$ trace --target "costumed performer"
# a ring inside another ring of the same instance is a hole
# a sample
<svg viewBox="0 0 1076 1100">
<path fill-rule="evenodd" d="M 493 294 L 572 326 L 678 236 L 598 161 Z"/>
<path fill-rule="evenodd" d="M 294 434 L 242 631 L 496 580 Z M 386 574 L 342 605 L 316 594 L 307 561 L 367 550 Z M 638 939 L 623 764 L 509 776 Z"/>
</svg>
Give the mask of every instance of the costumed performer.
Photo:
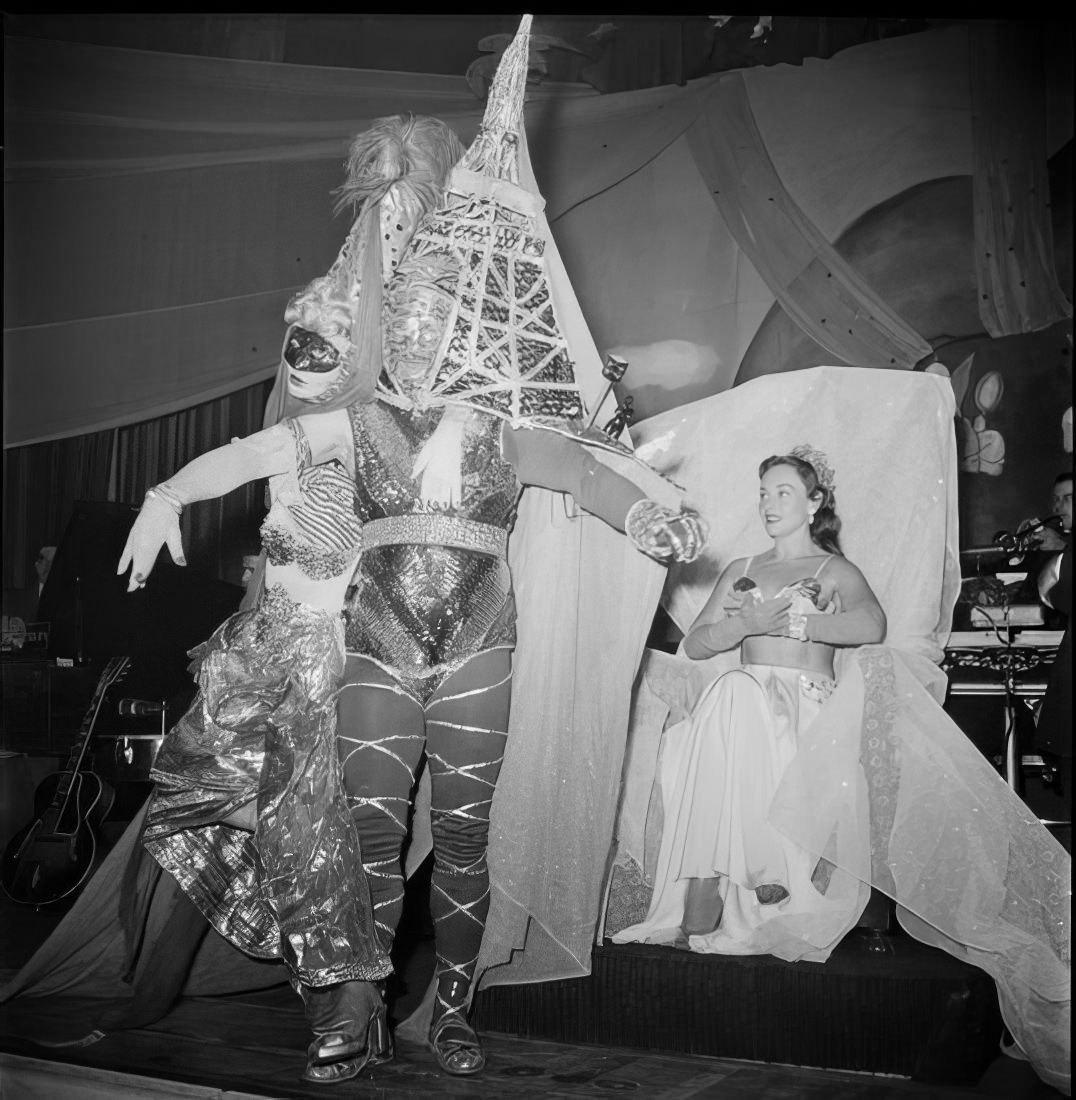
<svg viewBox="0 0 1076 1100">
<path fill-rule="evenodd" d="M 155 786 L 145 818 L 143 843 L 220 934 L 250 956 L 282 959 L 302 1000 L 313 1035 L 304 1079 L 320 1083 L 356 1075 L 367 1061 L 387 1056 L 388 1028 L 378 982 L 392 972 L 378 941 L 357 835 L 343 794 L 336 742 L 336 697 L 344 667 L 344 626 L 341 608 L 361 547 L 361 523 L 356 513 L 353 455 L 332 433 L 332 414 L 295 418 L 202 455 L 147 493 L 119 561 L 118 573 L 131 569 L 128 592 L 144 587 L 163 544 L 178 564 L 184 564 L 178 519 L 187 504 L 219 496 L 251 480 L 268 477 L 271 506 L 260 531 L 268 562 L 258 604 L 229 618 L 191 655 L 199 690 L 188 710 L 164 738 L 150 773 Z M 327 395 L 346 388 L 351 373 L 344 362 L 326 371 L 293 371 L 295 388 Z"/>
<path fill-rule="evenodd" d="M 785 767 L 765 815 L 766 824 L 807 856 L 802 867 L 830 875 L 825 897 L 836 909 L 829 943 L 823 911 L 773 937 L 770 952 L 783 958 L 823 961 L 840 940 L 841 902 L 851 914 L 873 887 L 896 901 L 896 918 L 907 933 L 989 973 L 997 985 L 1002 1016 L 1020 1051 L 1044 1080 L 1067 1093 L 1070 1079 L 1070 855 L 942 708 L 946 689 L 942 660 L 960 584 L 953 393 L 947 380 L 919 372 L 819 367 L 755 379 L 722 394 L 643 422 L 635 435 L 640 455 L 683 480 L 700 508 L 722 507 L 722 525 L 695 566 L 679 567 L 667 592 L 669 614 L 688 635 L 720 575 L 733 557 L 763 550 L 755 500 L 731 490 L 753 476 L 760 457 L 805 436 L 825 451 L 840 477 L 843 547 L 860 568 L 887 616 L 886 642 L 834 649 L 835 686 L 814 719 L 798 730 L 798 749 Z M 716 676 L 736 666 L 734 650 L 703 660 L 649 651 L 643 663 L 634 705 L 623 806 L 618 823 L 617 889 L 610 895 L 607 931 L 615 940 L 640 919 L 634 867 L 660 896 L 649 907 L 647 926 L 627 936 L 672 942 L 681 934 L 687 886 L 661 859 L 693 772 L 691 713 Z M 761 929 L 780 931 L 779 909 L 796 901 L 795 888 Z M 870 424 L 870 433 L 849 433 L 848 423 Z M 828 616 L 816 615 L 811 627 L 824 630 Z M 695 936 L 690 944 L 704 948 L 708 937 Z"/>
<path fill-rule="evenodd" d="M 443 206 L 420 223 L 387 291 L 384 368 L 375 402 L 351 406 L 364 541 L 348 618 L 348 671 L 340 705 L 340 737 L 348 796 L 359 831 L 384 950 L 391 948 L 403 903 L 402 849 L 407 835 L 411 793 L 424 755 L 430 778 L 430 818 L 434 864 L 431 889 L 437 960 L 429 1042 L 445 1072 L 464 1076 L 481 1071 L 486 1057 L 466 1014 L 490 898 L 487 850 L 490 812 L 508 739 L 516 613 L 506 545 L 522 485 L 538 486 L 570 495 L 581 508 L 625 533 L 638 550 L 658 560 L 693 561 L 703 546 L 703 529 L 697 515 L 653 501 L 633 478 L 655 480 L 614 441 L 577 430 L 583 406 L 553 310 L 538 242 L 529 224 L 536 198 L 518 186 L 518 138 L 527 61 L 527 36 L 523 30 L 501 63 L 478 137 L 449 176 Z M 620 459 L 625 475 L 600 461 L 602 452 Z"/>
<path fill-rule="evenodd" d="M 666 815 L 662 859 L 668 875 L 687 884 L 677 943 L 696 951 L 730 954 L 780 953 L 785 937 L 826 948 L 852 926 L 862 910 L 858 890 L 829 893 L 833 864 L 807 852 L 768 823 L 767 814 L 785 770 L 798 751 L 800 733 L 810 725 L 835 687 L 833 647 L 882 642 L 885 632 L 885 615 L 859 568 L 841 554 L 833 472 L 822 453 L 802 444 L 787 454 L 770 456 L 760 466 L 759 514 L 773 547 L 763 553 L 733 560 L 722 573 L 708 602 L 682 644 L 685 656 L 700 661 L 726 651 L 739 650 L 740 667 L 718 677 L 703 694 L 692 713 L 688 737 L 693 745 L 677 790 L 682 795 Z M 646 939 L 649 920 L 641 927 L 624 929 L 617 939 Z M 662 907 L 661 890 L 656 888 L 651 909 Z"/>
<path fill-rule="evenodd" d="M 227 993 L 267 987 L 284 980 L 277 967 L 234 949 L 226 938 L 206 934 L 210 926 L 176 883 L 142 848 L 147 806 L 143 807 L 55 932 L 0 993 L 0 1000 L 19 999 L 21 1034 L 54 1044 L 95 1042 L 111 1031 L 147 1025 L 163 1016 L 183 993 Z M 464 151 L 458 136 L 442 121 L 425 116 L 401 114 L 378 119 L 351 140 L 336 209 L 353 208 L 353 220 L 343 247 L 327 274 L 314 280 L 289 302 L 285 315 L 288 322 L 276 383 L 263 419 L 266 429 L 301 414 L 336 411 L 359 399 L 370 399 L 380 360 L 382 293 L 420 217 L 439 204 L 446 174 Z M 319 606 L 339 613 L 350 566 L 316 586 Z M 265 576 L 268 558 L 261 552 L 240 609 L 255 610 L 266 601 Z M 315 718 L 334 697 L 329 686 L 339 678 L 332 653 L 321 651 L 325 663 L 315 693 Z M 327 485 L 350 508 L 355 487 L 346 498 L 341 478 L 317 472 L 311 483 L 321 497 Z M 350 989 L 345 1000 L 358 994 L 367 1017 L 373 1004 L 370 989 Z M 294 629 L 309 629 L 311 614 L 299 604 Z M 357 906 L 368 892 L 362 873 L 354 879 Z M 269 494 L 272 512 L 287 521 L 288 507 Z M 377 1012 L 377 1047 L 384 1048 L 383 1016 Z M 325 627 L 323 642 L 335 638 L 338 622 Z M 316 1071 L 322 1077 L 339 1079 L 339 1068 Z M 357 538 L 349 562 L 357 556 L 359 522 L 351 510 Z M 284 601 L 272 596 L 271 607 L 282 612 Z M 208 490 L 224 489 L 211 476 Z M 275 622 L 274 637 L 282 634 L 283 622 Z"/>
<path fill-rule="evenodd" d="M 348 613 L 348 665 L 340 705 L 340 738 L 348 795 L 359 830 L 384 950 L 392 947 L 404 897 L 402 851 L 410 826 L 412 788 L 425 757 L 407 860 L 411 870 L 432 845 L 437 964 L 430 1002 L 413 1032 L 430 1043 L 446 1073 L 479 1073 L 486 1059 L 467 1016 L 491 895 L 487 850 L 491 807 L 518 710 L 511 706 L 520 572 L 526 574 L 523 605 L 543 604 L 543 637 L 531 633 L 532 650 L 559 648 L 551 631 L 576 629 L 555 620 L 558 600 L 569 620 L 585 603 L 572 604 L 583 540 L 595 544 L 586 516 L 567 521 L 561 503 L 561 543 L 545 539 L 555 522 L 536 520 L 534 499 L 522 501 L 523 520 L 511 534 L 515 562 L 509 568 L 509 541 L 524 485 L 571 495 L 586 513 L 600 517 L 655 561 L 692 560 L 704 537 L 699 518 L 678 508 L 679 493 L 607 436 L 582 429 L 584 404 L 562 323 L 568 302 L 538 194 L 519 183 L 527 171 L 522 123 L 530 19 L 526 16 L 514 43 L 502 59 L 477 138 L 449 176 L 442 205 L 420 223 L 385 292 L 383 346 L 375 346 L 373 327 L 351 329 L 368 347 L 358 359 L 375 371 L 379 350 L 385 354 L 374 401 L 350 406 L 365 541 Z M 573 667 L 546 680 L 544 716 L 552 728 L 516 736 L 507 757 L 553 752 L 556 738 L 576 735 L 574 754 L 590 754 L 599 739 L 608 757 L 607 793 L 567 811 L 600 821 L 585 870 L 574 850 L 567 853 L 593 882 L 573 883 L 563 900 L 575 923 L 568 933 L 549 933 L 562 950 L 592 938 L 626 719 L 618 723 L 642 644 L 624 665 L 596 671 L 590 685 L 601 719 L 574 709 L 577 650 L 570 642 L 562 648 Z M 522 897 L 541 877 L 533 862 L 501 873 L 500 946 L 515 954 L 520 937 L 542 942 L 528 923 L 541 909 Z M 511 799 L 510 811 L 525 818 L 505 831 L 516 841 L 556 810 L 553 802 L 537 806 L 534 769 L 529 770 L 530 798 Z M 611 628 L 624 621 L 616 580 L 641 576 L 610 554 L 604 561 Z M 637 586 L 643 615 L 656 592 L 653 576 Z M 532 531 L 540 523 L 543 567 L 535 570 Z M 627 655 L 641 622 L 611 644 Z M 323 332 L 315 309 L 304 322 Z M 536 662 L 522 657 L 532 685 Z M 562 784 L 561 797 L 573 798 L 572 784 Z M 619 682 L 622 700 L 605 696 Z M 663 499 L 648 499 L 644 484 Z"/>
</svg>

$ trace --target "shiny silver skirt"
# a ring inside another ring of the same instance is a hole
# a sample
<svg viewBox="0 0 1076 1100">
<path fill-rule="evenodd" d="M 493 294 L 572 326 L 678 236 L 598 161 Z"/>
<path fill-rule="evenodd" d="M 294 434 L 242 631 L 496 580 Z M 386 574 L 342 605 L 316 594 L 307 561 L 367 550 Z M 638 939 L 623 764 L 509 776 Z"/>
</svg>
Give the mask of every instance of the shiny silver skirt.
<svg viewBox="0 0 1076 1100">
<path fill-rule="evenodd" d="M 379 949 L 358 838 L 345 803 L 336 746 L 336 696 L 344 665 L 342 616 L 292 601 L 281 587 L 267 589 L 258 607 L 234 615 L 190 655 L 199 690 L 190 708 L 165 737 L 150 776 L 157 783 L 148 813 L 144 844 L 222 935 L 251 956 L 283 959 L 295 980 L 311 986 L 387 977 L 392 967 Z M 222 822 L 250 803 L 252 832 Z"/>
</svg>

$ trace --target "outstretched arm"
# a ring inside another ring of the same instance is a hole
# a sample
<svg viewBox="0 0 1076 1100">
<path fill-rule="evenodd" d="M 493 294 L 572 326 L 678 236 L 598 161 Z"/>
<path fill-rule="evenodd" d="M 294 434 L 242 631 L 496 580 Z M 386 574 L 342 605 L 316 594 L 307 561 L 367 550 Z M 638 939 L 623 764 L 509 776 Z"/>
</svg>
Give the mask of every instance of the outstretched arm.
<svg viewBox="0 0 1076 1100">
<path fill-rule="evenodd" d="M 205 453 L 192 460 L 166 481 L 150 490 L 130 532 L 117 567 L 117 574 L 123 574 L 130 565 L 129 592 L 143 586 L 155 563 L 162 546 L 167 545 L 173 561 L 185 565 L 179 523 L 183 507 L 197 501 L 217 498 L 248 482 L 287 472 L 296 468 L 297 446 L 303 438 L 310 445 L 310 461 L 315 464 L 338 458 L 347 462 L 352 446 L 346 410 L 297 418 L 298 431 L 285 422 Z"/>
<path fill-rule="evenodd" d="M 570 494 L 583 509 L 628 535 L 635 546 L 652 557 L 680 561 L 693 561 L 702 550 L 706 536 L 705 523 L 690 509 L 678 513 L 649 500 L 645 492 L 632 481 L 601 463 L 576 440 L 541 428 L 506 428 L 503 435 L 503 455 L 515 469 L 520 482 Z"/>
</svg>

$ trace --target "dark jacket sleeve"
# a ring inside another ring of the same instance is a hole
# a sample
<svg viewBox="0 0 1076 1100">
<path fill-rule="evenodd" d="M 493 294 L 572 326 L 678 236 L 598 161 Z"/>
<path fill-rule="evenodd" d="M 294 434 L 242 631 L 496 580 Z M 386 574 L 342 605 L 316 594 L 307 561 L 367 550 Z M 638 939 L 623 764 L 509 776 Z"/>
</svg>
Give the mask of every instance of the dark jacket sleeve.
<svg viewBox="0 0 1076 1100">
<path fill-rule="evenodd" d="M 582 509 L 600 518 L 618 530 L 623 531 L 626 515 L 632 505 L 647 495 L 631 481 L 607 467 L 594 457 L 576 440 L 546 429 L 525 427 L 515 428 L 506 425 L 503 432 L 502 447 L 504 458 L 512 464 L 521 483 L 570 494 Z"/>
</svg>

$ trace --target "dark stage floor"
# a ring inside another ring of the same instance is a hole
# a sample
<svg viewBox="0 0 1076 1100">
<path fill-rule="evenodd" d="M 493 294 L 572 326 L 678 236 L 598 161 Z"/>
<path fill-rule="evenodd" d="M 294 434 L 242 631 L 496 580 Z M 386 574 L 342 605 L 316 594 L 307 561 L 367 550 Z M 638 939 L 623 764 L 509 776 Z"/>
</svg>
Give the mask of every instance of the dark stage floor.
<svg viewBox="0 0 1076 1100">
<path fill-rule="evenodd" d="M 903 1078 L 664 1053 L 654 1051 L 527 1039 L 487 1030 L 489 1063 L 485 1074 L 468 1080 L 442 1075 L 431 1053 L 418 1046 L 400 1043 L 396 1062 L 368 1070 L 356 1080 L 329 1087 L 305 1084 L 299 1080 L 308 1039 L 300 1002 L 286 985 L 250 994 L 182 999 L 166 1017 L 149 1027 L 112 1034 L 86 1047 L 45 1048 L 18 1037 L 18 1003 L 0 1007 L 0 1096 L 5 1100 L 132 1097 L 211 1097 L 230 1100 L 265 1097 L 381 1097 L 390 1100 L 439 1096 L 489 1099 L 509 1096 L 562 1098 L 624 1093 L 647 1098 L 749 1100 L 902 1100 L 906 1098 L 1053 1100 L 1061 1094 L 1042 1084 L 1027 1065 L 999 1055 L 976 1085 L 952 1087 L 919 1083 Z M 16 906 L 4 898 L 0 903 L 2 980 L 14 972 L 51 930 L 61 913 Z M 403 1007 L 423 988 L 430 964 L 430 942 L 419 929 L 403 975 Z"/>
</svg>

